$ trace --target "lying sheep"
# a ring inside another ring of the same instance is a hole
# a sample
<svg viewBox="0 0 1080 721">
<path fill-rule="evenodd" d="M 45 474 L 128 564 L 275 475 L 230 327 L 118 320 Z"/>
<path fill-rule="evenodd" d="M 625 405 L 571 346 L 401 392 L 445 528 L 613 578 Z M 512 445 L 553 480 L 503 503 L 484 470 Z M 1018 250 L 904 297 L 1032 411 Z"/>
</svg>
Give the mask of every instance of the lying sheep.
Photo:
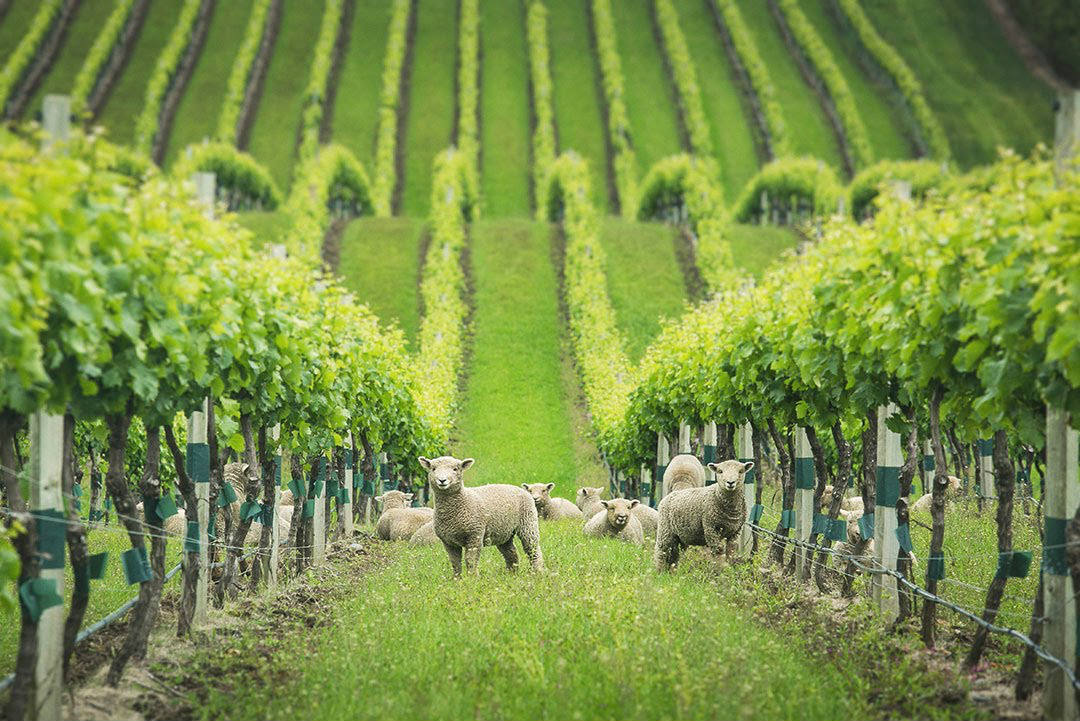
<svg viewBox="0 0 1080 721">
<path fill-rule="evenodd" d="M 435 533 L 433 520 L 429 520 L 416 531 L 409 540 L 411 545 L 419 546 L 428 545 L 433 545 L 441 542 Z"/>
<path fill-rule="evenodd" d="M 680 454 L 671 459 L 670 463 L 665 470 L 663 477 L 663 495 L 666 496 L 676 491 L 691 488 L 700 488 L 705 486 L 705 469 L 697 458 L 690 454 Z"/>
<path fill-rule="evenodd" d="M 277 509 L 278 529 L 278 545 L 286 545 L 289 540 L 289 533 L 293 512 L 293 506 L 289 505 L 279 504 Z M 245 538 L 245 545 L 252 546 L 258 546 L 260 542 L 262 530 L 262 524 L 260 519 L 253 519 L 250 527 L 248 533 Z"/>
<path fill-rule="evenodd" d="M 435 500 L 434 531 L 446 548 L 455 577 L 460 577 L 463 554 L 467 573 L 479 575 L 479 550 L 485 545 L 495 545 L 501 552 L 509 570 L 516 570 L 518 556 L 513 545 L 514 536 L 518 538 L 535 571 L 543 571 L 543 560 L 539 542 L 538 514 L 532 496 L 519 486 L 496 484 L 467 488 L 462 481 L 463 472 L 475 462 L 470 458 L 459 460 L 449 455 L 433 459 L 419 457 L 420 464 L 427 472 Z"/>
<path fill-rule="evenodd" d="M 384 507 L 376 528 L 376 535 L 383 540 L 408 540 L 422 526 L 433 518 L 434 510 L 426 507 L 414 508 L 410 507 L 414 494 L 393 490 L 375 498 Z"/>
<path fill-rule="evenodd" d="M 583 531 L 586 536 L 595 537 L 603 537 L 608 536 L 639 545 L 644 545 L 644 535 L 641 525 L 633 511 L 641 503 L 636 499 L 629 500 L 621 498 L 601 501 L 603 511 L 595 513 L 585 525 Z"/>
<path fill-rule="evenodd" d="M 530 484 L 522 483 L 522 487 L 529 492 L 534 501 L 540 518 L 548 520 L 560 520 L 569 518 L 584 520 L 585 516 L 578 507 L 567 499 L 559 497 L 550 497 L 550 491 L 554 488 L 555 483 L 538 483 Z"/>
<path fill-rule="evenodd" d="M 722 555 L 732 560 L 734 556 L 736 541 L 746 520 L 746 510 L 742 486 L 745 473 L 753 468 L 754 463 L 729 460 L 719 463 L 710 463 L 709 468 L 717 474 L 717 482 L 709 487 L 690 488 L 665 496 L 659 506 L 659 520 L 654 555 L 654 562 L 659 572 L 670 570 L 678 561 L 682 548 L 689 546 L 707 546 L 718 561 Z"/>
<path fill-rule="evenodd" d="M 655 537 L 659 520 L 659 515 L 658 511 L 642 503 L 639 503 L 631 508 L 633 513 L 641 525 L 643 532 L 646 536 Z"/>
<path fill-rule="evenodd" d="M 603 510 L 601 503 L 604 487 L 583 487 L 578 489 L 576 497 L 576 505 L 582 512 L 585 518 L 590 518 L 598 512 Z"/>
<path fill-rule="evenodd" d="M 862 496 L 846 496 L 841 502 L 841 509 L 845 511 L 859 511 L 860 513 L 864 511 Z M 821 498 L 821 508 L 823 513 L 827 512 L 831 506 L 834 488 L 831 484 L 825 486 Z"/>
<path fill-rule="evenodd" d="M 930 512 L 932 503 L 932 492 L 922 496 L 913 503 L 911 507 L 911 512 Z M 945 497 L 946 501 L 950 498 L 958 496 L 961 490 L 961 482 L 959 478 L 951 475 L 948 478 L 948 485 L 946 488 Z"/>
</svg>

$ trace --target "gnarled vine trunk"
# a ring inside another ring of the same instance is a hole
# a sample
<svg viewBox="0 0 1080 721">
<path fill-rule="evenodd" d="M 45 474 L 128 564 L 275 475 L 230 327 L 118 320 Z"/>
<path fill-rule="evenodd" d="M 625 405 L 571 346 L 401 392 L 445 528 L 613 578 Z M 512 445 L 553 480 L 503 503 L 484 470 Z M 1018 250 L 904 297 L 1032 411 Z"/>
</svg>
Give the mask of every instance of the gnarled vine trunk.
<svg viewBox="0 0 1080 721">
<path fill-rule="evenodd" d="M 933 572 L 933 559 L 942 555 L 944 536 L 944 513 L 945 497 L 949 482 L 940 421 L 940 407 L 944 391 L 938 385 L 931 395 L 929 414 L 930 441 L 935 461 L 935 466 L 932 490 L 931 513 L 932 522 L 931 539 L 926 567 L 926 588 L 929 593 L 937 595 L 938 581 Z M 933 648 L 935 643 L 937 603 L 928 600 L 923 603 L 921 633 L 924 644 L 929 648 Z"/>
<path fill-rule="evenodd" d="M 63 638 L 63 666 L 65 679 L 68 675 L 71 655 L 74 649 L 75 640 L 81 627 L 89 599 L 89 586 L 88 549 L 85 526 L 83 524 L 78 510 L 73 502 L 73 487 L 76 461 L 74 457 L 74 418 L 68 413 L 64 418 L 63 441 L 63 473 L 62 478 L 63 496 L 67 500 L 67 516 L 66 539 L 75 582 L 72 592 L 70 608 L 65 623 Z"/>
</svg>

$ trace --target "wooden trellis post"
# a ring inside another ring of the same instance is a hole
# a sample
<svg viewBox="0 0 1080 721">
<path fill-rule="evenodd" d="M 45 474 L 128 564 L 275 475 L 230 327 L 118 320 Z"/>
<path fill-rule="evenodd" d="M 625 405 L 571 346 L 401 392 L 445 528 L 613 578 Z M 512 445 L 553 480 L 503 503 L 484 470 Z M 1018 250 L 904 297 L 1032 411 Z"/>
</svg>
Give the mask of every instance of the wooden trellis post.
<svg viewBox="0 0 1080 721">
<path fill-rule="evenodd" d="M 641 464 L 639 474 L 639 480 L 638 499 L 641 504 L 646 506 L 650 505 L 652 494 L 652 478 L 651 471 L 648 464 Z"/>
<path fill-rule="evenodd" d="M 354 531 L 353 516 L 354 489 L 353 478 L 354 473 L 353 464 L 353 440 L 352 433 L 348 432 L 346 439 L 346 444 L 344 450 L 344 475 L 342 493 L 343 501 L 340 506 L 339 513 L 342 517 L 342 525 L 344 533 L 346 539 L 351 539 Z"/>
<path fill-rule="evenodd" d="M 328 469 L 329 464 L 326 454 L 322 453 L 318 458 L 315 482 L 310 498 L 314 499 L 313 534 L 313 564 L 320 564 L 325 560 L 326 546 L 326 510 L 325 495 L 327 491 Z"/>
<path fill-rule="evenodd" d="M 993 439 L 978 439 L 976 443 L 980 459 L 979 468 L 979 477 L 977 481 L 979 499 L 988 500 L 996 498 L 993 461 Z"/>
<path fill-rule="evenodd" d="M 805 542 L 809 540 L 813 528 L 815 472 L 812 453 L 804 427 L 799 426 L 796 431 L 794 467 L 795 485 L 794 514 L 795 539 Z M 802 579 L 809 569 L 808 565 L 812 556 L 805 548 L 796 548 L 796 576 Z"/>
<path fill-rule="evenodd" d="M 691 453 L 691 442 L 690 444 L 691 430 L 688 422 L 680 422 L 679 429 L 678 454 L 687 454 Z"/>
<path fill-rule="evenodd" d="M 655 504 L 658 506 L 663 497 L 663 477 L 671 458 L 669 441 L 663 433 L 657 433 L 657 458 L 655 475 L 654 492 Z"/>
<path fill-rule="evenodd" d="M 191 539 L 192 529 L 189 521 L 187 546 L 197 545 L 198 563 L 192 629 L 205 626 L 207 619 L 207 599 L 209 572 L 209 541 L 208 532 L 210 517 L 210 456 L 208 440 L 208 422 L 209 398 L 203 401 L 203 410 L 191 413 L 187 420 L 186 470 L 195 487 L 196 506 L 195 515 L 195 539 Z M 184 555 L 185 561 L 189 561 L 188 553 Z"/>
<path fill-rule="evenodd" d="M 932 451 L 930 440 L 925 440 L 923 444 L 922 478 L 923 482 L 922 491 L 923 494 L 930 493 L 933 486 L 933 479 L 935 471 L 935 458 Z"/>
<path fill-rule="evenodd" d="M 899 498 L 899 473 L 902 465 L 901 436 L 887 428 L 886 421 L 896 410 L 895 404 L 878 407 L 876 494 L 874 517 L 875 561 L 878 567 L 895 571 L 899 549 L 899 542 L 896 535 L 897 523 L 896 504 Z M 874 602 L 890 623 L 899 617 L 899 601 L 896 578 L 887 574 L 875 574 L 871 576 Z"/>
<path fill-rule="evenodd" d="M 747 421 L 737 432 L 736 453 L 739 461 L 745 463 L 754 460 L 751 425 Z M 744 475 L 744 500 L 746 508 L 747 518 L 749 520 L 755 501 L 755 486 L 757 470 L 756 466 Z M 749 555 L 753 541 L 753 533 L 748 525 L 744 525 L 740 537 L 740 552 Z"/>
<path fill-rule="evenodd" d="M 281 504 L 281 482 L 283 470 L 283 460 L 279 443 L 281 427 L 279 423 L 271 428 L 271 437 L 273 442 L 277 447 L 274 457 L 274 491 L 272 511 L 270 515 L 271 520 L 271 545 L 266 577 L 266 591 L 272 591 L 277 587 L 278 581 L 280 530 L 279 516 Z"/>
<path fill-rule="evenodd" d="M 42 147 L 47 150 L 56 142 L 66 142 L 70 136 L 71 96 L 50 94 L 43 98 L 43 124 L 44 134 L 42 140 Z"/>
<path fill-rule="evenodd" d="M 706 467 L 706 486 L 716 482 L 716 474 L 708 468 L 708 464 L 717 461 L 717 426 L 715 422 L 708 422 L 704 428 L 704 439 L 702 457 L 703 463 Z"/>
</svg>

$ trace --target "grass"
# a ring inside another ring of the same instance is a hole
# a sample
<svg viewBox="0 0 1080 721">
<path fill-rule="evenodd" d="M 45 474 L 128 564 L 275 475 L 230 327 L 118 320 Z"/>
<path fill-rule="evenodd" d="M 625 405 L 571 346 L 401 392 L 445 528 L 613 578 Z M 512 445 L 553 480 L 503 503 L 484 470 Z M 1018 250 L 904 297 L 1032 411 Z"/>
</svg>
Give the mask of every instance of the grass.
<svg viewBox="0 0 1080 721">
<path fill-rule="evenodd" d="M 58 50 L 52 65 L 35 92 L 24 113 L 27 118 L 37 117 L 41 112 L 43 99 L 46 94 L 70 94 L 75 78 L 82 66 L 86 56 L 95 41 L 99 31 L 116 4 L 105 0 L 99 0 L 95 2 L 83 2 L 77 7 L 69 24 L 63 42 Z M 0 40 L 0 57 L 6 54 Z M 23 3 L 25 7 L 34 3 Z M 6 26 L 6 19 L 0 26 Z"/>
<path fill-rule="evenodd" d="M 109 140 L 128 145 L 134 141 L 135 122 L 144 105 L 147 85 L 158 58 L 175 27 L 181 7 L 181 2 L 151 2 L 127 63 L 113 87 L 94 122 L 105 127 Z"/>
<path fill-rule="evenodd" d="M 388 29 L 392 10 L 390 4 L 377 0 L 363 0 L 354 4 L 352 27 L 338 82 L 337 97 L 334 107 L 332 126 L 334 140 L 348 147 L 371 173 L 377 127 L 379 102 L 382 90 L 382 76 Z"/>
<path fill-rule="evenodd" d="M 254 234 L 253 246 L 258 248 L 271 243 L 280 242 L 287 233 L 290 226 L 290 217 L 282 211 L 251 211 L 236 214 L 235 218 L 239 224 Z"/>
<path fill-rule="evenodd" d="M 29 1 L 11 2 L 9 8 L 0 18 L 0 68 L 6 62 L 8 57 L 13 53 L 23 38 L 39 8 L 37 3 Z"/>
<path fill-rule="evenodd" d="M 309 81 L 309 71 L 313 50 L 320 28 L 324 5 L 323 0 L 285 0 L 277 36 L 267 70 L 262 93 L 251 130 L 247 150 L 269 169 L 275 180 L 284 192 L 289 187 L 292 169 L 296 159 L 296 142 L 303 104 L 303 94 Z"/>
<path fill-rule="evenodd" d="M 401 150 L 405 155 L 402 200 L 402 214 L 419 217 L 426 216 L 430 204 L 432 165 L 435 156 L 451 143 L 456 107 L 457 11 L 454 2 L 424 2 L 417 5 L 417 23 L 409 82 L 409 110 Z"/>
<path fill-rule="evenodd" d="M 787 49 L 777 25 L 764 0 L 738 0 L 738 5 L 748 29 L 752 32 L 762 58 L 766 64 L 777 92 L 782 114 L 789 134 L 792 150 L 799 155 L 810 155 L 824 161 L 837 168 L 841 168 L 841 158 L 835 135 L 814 92 L 805 82 L 795 61 Z"/>
<path fill-rule="evenodd" d="M 955 159 L 964 167 L 992 161 L 997 146 L 1008 146 L 1026 154 L 1036 142 L 1053 142 L 1052 94 L 1046 86 L 1029 74 L 980 0 L 958 0 L 944 4 L 933 0 L 868 0 L 862 4 L 878 31 L 902 56 L 922 83 L 930 106 L 938 115 L 949 139 Z"/>
<path fill-rule="evenodd" d="M 529 104 L 528 65 L 523 4 L 519 2 L 486 2 L 481 4 L 482 89 L 481 100 L 482 187 L 485 214 L 489 217 L 528 215 L 530 208 L 530 159 L 531 128 Z"/>
<path fill-rule="evenodd" d="M 171 166 L 183 149 L 189 145 L 213 137 L 217 129 L 218 115 L 208 110 L 219 108 L 225 96 L 227 82 L 238 48 L 236 43 L 239 34 L 246 27 L 253 0 L 231 0 L 215 5 L 205 41 L 195 65 L 192 75 L 177 108 L 166 150 L 166 166 Z"/>
<path fill-rule="evenodd" d="M 624 76 L 625 97 L 632 138 L 642 175 L 659 159 L 681 152 L 680 125 L 675 90 L 664 65 L 663 53 L 653 30 L 651 0 L 618 0 L 611 4 L 617 35 L 617 43 Z"/>
<path fill-rule="evenodd" d="M 606 125 L 598 92 L 598 69 L 590 38 L 588 12 L 588 0 L 549 0 L 547 4 L 549 11 L 548 24 L 555 120 L 560 153 L 573 150 L 588 162 L 592 176 L 593 195 L 602 212 L 608 208 Z"/>
<path fill-rule="evenodd" d="M 874 85 L 857 64 L 854 53 L 855 49 L 854 38 L 842 33 L 820 0 L 800 0 L 800 7 L 823 41 L 829 48 L 835 61 L 851 91 L 864 124 L 875 159 L 889 158 L 894 159 L 905 158 L 911 156 L 911 148 L 904 136 L 897 115 L 880 89 Z"/>
<path fill-rule="evenodd" d="M 551 257 L 551 229 L 547 225 L 521 220 L 490 220 L 473 224 L 471 239 L 471 264 L 475 287 L 472 354 L 452 452 L 478 459 L 467 479 L 470 484 L 555 482 L 555 494 L 571 498 L 579 485 L 594 484 L 603 474 L 598 465 L 578 464 L 575 455 L 571 399 L 565 391 L 560 358 L 563 354 L 557 280 Z"/>
<path fill-rule="evenodd" d="M 680 23 L 697 70 L 697 78 L 719 165 L 725 195 L 729 202 L 735 199 L 746 183 L 759 168 L 758 158 L 750 123 L 749 110 L 735 82 L 732 69 L 720 38 L 710 6 L 711 0 L 681 0 L 676 4 L 680 17 Z"/>
<path fill-rule="evenodd" d="M 726 235 L 731 245 L 733 256 L 737 265 L 752 276 L 759 278 L 769 266 L 777 260 L 783 252 L 796 246 L 800 240 L 794 231 L 787 227 L 740 224 L 730 223 L 726 231 Z"/>
<path fill-rule="evenodd" d="M 420 268 L 419 244 L 425 226 L 421 221 L 405 218 L 360 218 L 351 222 L 343 235 L 338 271 L 343 283 L 385 323 L 397 322 L 411 344 L 415 344 L 419 326 L 417 285 Z"/>
<path fill-rule="evenodd" d="M 548 573 L 506 573 L 494 548 L 481 551 L 480 577 L 451 582 L 445 550 L 437 547 L 383 546 L 391 562 L 361 577 L 333 614 L 335 620 L 327 626 L 299 632 L 304 661 L 284 650 L 276 664 L 258 655 L 267 645 L 229 641 L 231 658 L 251 656 L 260 677 L 277 679 L 271 695 L 259 684 L 240 683 L 205 696 L 200 712 L 211 718 L 295 718 L 299 712 L 316 718 L 469 719 L 856 718 L 868 716 L 871 681 L 865 677 L 864 653 L 851 655 L 802 652 L 790 625 L 769 627 L 757 622 L 744 588 L 753 582 L 745 567 L 713 573 L 694 552 L 677 572 L 659 578 L 651 568 L 649 550 L 607 539 L 586 541 L 575 523 L 544 522 L 540 530 Z M 893 664 L 907 683 L 925 683 L 901 658 Z"/>
<path fill-rule="evenodd" d="M 675 254 L 674 245 L 677 229 L 658 223 L 640 223 L 609 217 L 603 221 L 601 239 L 607 258 L 608 289 L 615 312 L 617 325 L 626 340 L 628 354 L 632 362 L 636 363 L 649 343 L 655 338 L 664 319 L 678 316 L 682 313 L 686 296 L 684 279 Z"/>
</svg>

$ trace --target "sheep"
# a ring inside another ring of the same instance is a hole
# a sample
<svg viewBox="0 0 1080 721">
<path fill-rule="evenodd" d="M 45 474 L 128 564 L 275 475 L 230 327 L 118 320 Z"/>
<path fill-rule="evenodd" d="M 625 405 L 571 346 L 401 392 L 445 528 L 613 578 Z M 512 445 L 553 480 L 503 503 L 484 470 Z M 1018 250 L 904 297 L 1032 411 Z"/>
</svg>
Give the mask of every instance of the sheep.
<svg viewBox="0 0 1080 721">
<path fill-rule="evenodd" d="M 376 529 L 376 534 L 380 539 L 393 541 L 410 539 L 413 534 L 422 526 L 433 518 L 434 510 L 426 507 L 412 508 L 410 504 L 414 494 L 391 490 L 374 499 L 383 504 L 383 511 L 379 519 Z"/>
<path fill-rule="evenodd" d="M 736 541 L 746 520 L 746 510 L 742 487 L 745 473 L 754 468 L 754 463 L 730 460 L 719 463 L 710 463 L 708 468 L 717 474 L 717 482 L 709 487 L 690 488 L 665 496 L 659 506 L 659 519 L 654 554 L 654 563 L 659 572 L 670 570 L 678 561 L 681 549 L 688 546 L 707 546 L 718 561 L 724 556 L 733 561 Z"/>
<path fill-rule="evenodd" d="M 864 512 L 862 496 L 846 496 L 841 502 L 841 509 L 845 511 L 855 511 Z M 833 486 L 830 484 L 825 486 L 821 498 L 821 509 L 825 512 L 831 507 L 832 497 L 834 490 Z"/>
<path fill-rule="evenodd" d="M 585 517 L 581 510 L 573 503 L 564 498 L 550 496 L 550 491 L 554 488 L 555 483 L 539 483 L 531 484 L 521 483 L 522 487 L 529 492 L 534 501 L 540 518 L 548 520 L 559 520 L 571 518 L 584 521 Z"/>
<path fill-rule="evenodd" d="M 462 481 L 463 472 L 475 463 L 473 458 L 460 460 L 449 455 L 433 459 L 419 456 L 418 461 L 428 474 L 435 501 L 434 530 L 446 549 L 455 578 L 461 577 L 463 555 L 467 573 L 479 575 L 479 553 L 483 545 L 495 545 L 502 554 L 508 570 L 515 571 L 519 560 L 512 541 L 516 535 L 530 561 L 533 571 L 543 571 L 544 565 L 539 540 L 538 513 L 532 496 L 522 488 L 505 484 L 495 484 L 466 488 Z"/>
<path fill-rule="evenodd" d="M 278 530 L 278 545 L 286 545 L 289 540 L 289 533 L 293 512 L 293 506 L 289 505 L 279 504 L 277 508 Z M 258 546 L 260 542 L 262 530 L 262 524 L 260 519 L 253 519 L 250 527 L 248 533 L 245 538 L 245 545 L 252 546 Z"/>
<path fill-rule="evenodd" d="M 641 525 L 645 536 L 655 537 L 659 520 L 659 515 L 658 511 L 642 503 L 640 503 L 632 507 L 633 514 Z"/>
<path fill-rule="evenodd" d="M 576 497 L 576 505 L 582 512 L 585 518 L 592 518 L 595 514 L 603 509 L 601 502 L 601 497 L 605 487 L 582 487 L 578 489 Z"/>
<path fill-rule="evenodd" d="M 633 512 L 634 508 L 640 505 L 637 499 L 628 500 L 622 498 L 600 501 L 604 510 L 596 513 L 585 525 L 583 531 L 586 536 L 595 537 L 603 537 L 608 536 L 639 545 L 644 545 L 644 536 L 641 524 Z"/>
<path fill-rule="evenodd" d="M 416 531 L 409 540 L 411 545 L 417 546 L 432 545 L 438 544 L 440 541 L 435 533 L 434 526 L 434 521 L 430 520 L 420 527 Z"/>
<path fill-rule="evenodd" d="M 932 503 L 932 493 L 928 493 L 923 495 L 912 504 L 911 508 L 911 512 L 930 512 Z M 948 478 L 948 484 L 945 495 L 946 500 L 959 494 L 961 490 L 961 482 L 958 477 L 949 475 Z"/>
<path fill-rule="evenodd" d="M 700 488 L 705 486 L 705 469 L 697 458 L 690 454 L 681 454 L 674 457 L 665 470 L 663 477 L 663 495 L 666 496 L 676 491 L 689 488 Z"/>
</svg>

